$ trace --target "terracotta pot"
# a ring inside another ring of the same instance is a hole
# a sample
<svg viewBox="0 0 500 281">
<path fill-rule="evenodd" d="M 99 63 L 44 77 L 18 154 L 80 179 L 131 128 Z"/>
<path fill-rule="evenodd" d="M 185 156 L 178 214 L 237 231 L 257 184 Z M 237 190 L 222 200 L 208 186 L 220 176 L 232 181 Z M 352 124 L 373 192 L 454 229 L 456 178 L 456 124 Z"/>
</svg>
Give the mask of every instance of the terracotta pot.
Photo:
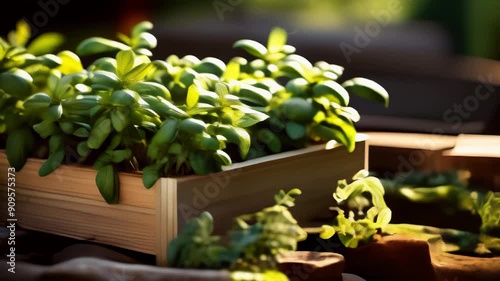
<svg viewBox="0 0 500 281">
<path fill-rule="evenodd" d="M 322 252 L 297 251 L 287 253 L 279 257 L 279 270 L 286 274 L 290 280 L 303 280 L 326 281 L 342 281 L 343 279 L 342 275 L 345 265 L 344 258 L 341 254 Z"/>
<path fill-rule="evenodd" d="M 443 252 L 442 247 L 442 241 L 438 240 L 430 242 L 424 237 L 418 237 L 414 235 L 397 234 L 383 237 L 354 249 L 344 247 L 336 237 L 326 240 L 319 238 L 319 229 L 309 229 L 308 239 L 298 245 L 300 250 L 314 249 L 316 251 L 333 251 L 344 256 L 345 260 L 345 272 L 355 274 L 367 280 L 374 281 L 398 281 L 402 280 L 409 281 L 460 281 L 464 280 L 487 281 L 495 281 L 500 280 L 500 257 L 473 257 Z"/>
</svg>

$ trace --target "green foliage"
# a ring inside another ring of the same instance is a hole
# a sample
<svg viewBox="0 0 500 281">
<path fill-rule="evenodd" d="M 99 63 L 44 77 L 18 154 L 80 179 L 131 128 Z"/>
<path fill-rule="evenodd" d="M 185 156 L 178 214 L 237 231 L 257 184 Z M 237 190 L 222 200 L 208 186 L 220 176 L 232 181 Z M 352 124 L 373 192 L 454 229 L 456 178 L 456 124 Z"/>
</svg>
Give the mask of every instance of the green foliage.
<svg viewBox="0 0 500 281">
<path fill-rule="evenodd" d="M 209 213 L 203 212 L 199 217 L 191 219 L 179 235 L 168 245 L 168 258 L 169 266 L 185 268 L 210 268 L 215 269 L 228 268 L 233 272 L 233 280 L 259 280 L 264 276 L 274 276 L 284 278 L 276 271 L 277 267 L 276 256 L 285 252 L 296 250 L 297 242 L 306 238 L 306 232 L 300 228 L 288 209 L 294 206 L 295 197 L 302 193 L 297 189 L 292 189 L 287 193 L 281 190 L 275 197 L 276 204 L 253 214 L 242 215 L 235 218 L 233 226 L 227 233 L 227 239 L 212 235 L 213 227 L 213 219 Z M 279 279 L 261 279 L 265 280 L 281 280 Z"/>
<path fill-rule="evenodd" d="M 84 55 L 105 53 L 128 50 L 132 50 L 137 54 L 148 56 L 152 56 L 152 52 L 150 50 L 156 47 L 157 41 L 153 34 L 147 32 L 153 29 L 153 24 L 149 22 L 145 21 L 137 24 L 132 30 L 130 36 L 118 33 L 117 36 L 121 42 L 99 37 L 95 37 L 89 38 L 80 43 L 75 51 L 80 55 Z"/>
<path fill-rule="evenodd" d="M 333 139 L 346 146 L 349 151 L 354 151 L 356 131 L 354 123 L 359 121 L 360 117 L 356 110 L 349 106 L 350 95 L 357 95 L 368 100 L 383 104 L 386 108 L 389 104 L 389 96 L 387 92 L 382 86 L 371 80 L 358 77 L 339 83 L 339 80 L 344 71 L 343 67 L 322 61 L 313 64 L 303 57 L 295 54 L 295 48 L 286 44 L 287 36 L 286 31 L 280 28 L 274 28 L 269 35 L 267 47 L 255 41 L 246 39 L 237 41 L 233 47 L 241 48 L 257 59 L 250 61 L 240 58 L 236 58 L 229 64 L 225 78 L 232 81 L 244 81 L 254 87 L 244 91 L 235 92 L 245 103 L 268 114 L 270 118 L 265 122 L 251 128 L 255 136 L 267 135 L 268 137 L 254 137 L 253 153 L 255 157 L 304 147 L 309 144 L 326 142 Z M 280 84 L 276 83 L 277 79 L 284 82 Z"/>
<path fill-rule="evenodd" d="M 496 252 L 500 252 L 500 192 L 493 192 L 489 191 L 483 196 L 479 196 L 475 193 L 476 199 L 475 210 L 481 218 L 482 224 L 481 223 L 480 234 L 481 234 L 480 238 L 487 248 Z"/>
<path fill-rule="evenodd" d="M 192 219 L 188 222 L 177 238 L 170 242 L 168 246 L 168 254 L 167 259 L 170 267 L 185 268 L 209 268 L 220 269 L 227 265 L 223 255 L 229 250 L 222 244 L 221 237 L 212 235 L 213 229 L 213 218 L 209 212 L 202 212 L 200 216 Z"/>
<path fill-rule="evenodd" d="M 432 231 L 436 234 L 442 235 L 444 239 L 450 239 L 450 237 L 463 237 L 459 239 L 453 238 L 457 243 L 461 250 L 477 253 L 479 242 L 483 243 L 487 250 L 496 252 L 500 251 L 500 193 L 470 188 L 468 182 L 471 175 L 469 171 L 465 170 L 451 170 L 440 172 L 429 172 L 431 173 L 417 171 L 407 174 L 403 177 L 397 174 L 394 179 L 386 179 L 382 180 L 387 196 L 401 197 L 407 199 L 413 203 L 430 203 L 439 204 L 447 214 L 452 214 L 458 211 L 469 211 L 473 214 L 478 215 L 481 219 L 481 226 L 477 233 L 473 233 L 464 234 L 457 230 L 446 230 Z M 410 230 L 407 225 L 391 225 L 383 229 L 384 233 L 405 233 Z M 420 226 L 411 226 L 411 233 L 421 234 L 430 233 L 428 227 Z M 449 232 L 455 232 L 460 234 L 449 235 Z M 478 238 L 471 239 L 473 236 Z"/>
<path fill-rule="evenodd" d="M 351 210 L 348 217 L 345 216 L 345 211 L 337 207 L 338 215 L 333 225 L 323 225 L 320 237 L 324 239 L 328 239 L 337 234 L 340 240 L 346 247 L 355 248 L 361 243 L 370 241 L 376 233 L 389 224 L 392 214 L 391 210 L 387 206 L 384 199 L 384 188 L 378 178 L 372 176 L 368 176 L 368 171 L 362 170 L 353 177 L 353 182 L 347 184 L 346 180 L 340 180 L 333 196 L 337 203 L 348 202 L 349 209 L 358 208 L 358 215 L 363 217 L 356 220 L 355 213 Z M 370 204 L 368 199 L 362 195 L 369 192 L 372 204 Z M 365 211 L 368 206 L 369 208 Z"/>
<path fill-rule="evenodd" d="M 474 211 L 474 200 L 471 191 L 468 187 L 468 180 L 470 177 L 470 172 L 461 170 L 450 170 L 441 172 L 426 172 L 416 171 L 411 173 L 407 173 L 403 176 L 397 175 L 392 179 L 383 179 L 381 180 L 385 188 L 387 196 L 406 199 L 414 203 L 438 203 L 446 213 L 451 214 L 461 210 L 470 211 Z"/>
<path fill-rule="evenodd" d="M 234 47 L 241 47 L 257 57 L 252 62 L 238 56 L 226 63 L 215 57 L 200 58 L 190 55 L 179 58 L 173 54 L 165 59 L 151 59 L 158 40 L 152 35 L 153 25 L 146 21 L 138 23 L 128 35 L 118 34 L 118 41 L 99 37 L 91 37 L 81 42 L 74 52 L 67 50 L 55 52 L 63 37 L 54 33 L 43 34 L 30 41 L 31 32 L 27 23 L 20 21 L 16 30 L 0 41 L 0 133 L 8 136 L 7 154 L 12 165 L 22 169 L 27 157 L 35 155 L 46 160 L 38 173 L 45 177 L 71 158 L 73 163 L 90 166 L 98 171 L 96 181 L 99 191 L 108 203 L 118 202 L 120 185 L 117 173 L 123 171 L 142 173 L 144 186 L 151 188 L 161 176 L 204 175 L 220 171 L 235 162 L 335 139 L 353 150 L 356 131 L 353 125 L 359 118 L 359 114 L 348 106 L 349 94 L 353 93 L 386 104 L 388 97 L 383 89 L 372 81 L 360 79 L 345 82 L 341 85 L 335 81 L 341 74 L 344 68 L 323 62 L 312 65 L 304 58 L 294 54 L 295 48 L 286 44 L 287 32 L 279 27 L 272 30 L 266 46 L 251 40 L 242 40 L 235 43 Z M 93 55 L 98 57 L 87 66 L 83 66 L 79 56 Z"/>
</svg>

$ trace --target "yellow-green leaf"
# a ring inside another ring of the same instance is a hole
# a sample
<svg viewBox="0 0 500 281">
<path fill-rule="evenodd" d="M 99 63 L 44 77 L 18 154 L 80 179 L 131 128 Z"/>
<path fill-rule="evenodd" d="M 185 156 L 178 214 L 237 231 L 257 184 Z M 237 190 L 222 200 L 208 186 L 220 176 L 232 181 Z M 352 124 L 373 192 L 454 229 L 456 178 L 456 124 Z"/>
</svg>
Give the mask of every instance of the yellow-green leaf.
<svg viewBox="0 0 500 281">
<path fill-rule="evenodd" d="M 281 51 L 281 50 L 286 43 L 287 39 L 287 32 L 282 28 L 277 27 L 273 28 L 269 35 L 267 48 L 270 53 L 275 53 Z"/>
<path fill-rule="evenodd" d="M 366 99 L 382 104 L 386 107 L 390 106 L 389 105 L 389 95 L 387 91 L 379 84 L 371 80 L 364 78 L 357 77 L 346 81 L 341 85 L 351 94 L 354 94 Z"/>
<path fill-rule="evenodd" d="M 58 70 L 62 73 L 66 75 L 74 73 L 78 73 L 83 71 L 83 67 L 79 57 L 74 53 L 70 51 L 63 51 L 57 54 L 57 56 L 61 59 L 62 63 L 58 68 Z"/>
</svg>

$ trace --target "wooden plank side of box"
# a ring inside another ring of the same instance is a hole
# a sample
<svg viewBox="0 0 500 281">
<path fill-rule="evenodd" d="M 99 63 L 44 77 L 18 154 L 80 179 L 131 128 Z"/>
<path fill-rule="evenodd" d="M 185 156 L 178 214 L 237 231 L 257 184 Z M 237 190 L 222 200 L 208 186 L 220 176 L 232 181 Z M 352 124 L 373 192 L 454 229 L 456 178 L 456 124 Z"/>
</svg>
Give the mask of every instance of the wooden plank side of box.
<svg viewBox="0 0 500 281">
<path fill-rule="evenodd" d="M 53 172 L 47 176 L 40 177 L 38 171 L 44 160 L 30 158 L 22 170 L 16 173 L 16 185 L 28 189 L 50 193 L 66 195 L 74 197 L 89 199 L 97 201 L 103 201 L 102 197 L 97 188 L 95 181 L 96 171 L 90 168 L 76 165 L 62 165 Z M 123 205 L 150 208 L 155 208 L 155 192 L 146 190 L 142 182 L 141 175 L 137 174 L 120 173 L 120 204 Z M 5 172 L 9 164 L 5 152 L 0 150 L 0 166 Z M 4 178 L 8 175 L 0 174 L 1 183 L 6 182 Z"/>
<path fill-rule="evenodd" d="M 120 174 L 121 187 L 120 204 L 107 204 L 99 193 L 95 183 L 95 173 L 90 169 L 81 167 L 61 166 L 64 174 L 53 173 L 44 177 L 38 177 L 38 171 L 41 161 L 37 159 L 29 159 L 22 170 L 15 173 L 16 210 L 15 214 L 19 225 L 24 228 L 115 246 L 150 254 L 157 254 L 156 239 L 156 186 L 149 190 L 145 189 L 140 176 L 128 174 Z M 7 193 L 7 173 L 0 173 L 0 192 Z M 8 162 L 4 153 L 0 153 L 0 171 L 7 171 Z"/>
<path fill-rule="evenodd" d="M 16 192 L 17 200 L 17 208 L 16 215 L 18 224 L 25 228 L 88 241 L 105 244 L 150 254 L 156 254 L 155 227 L 155 217 L 154 210 L 139 208 L 116 208 L 105 203 L 97 204 L 86 199 L 76 200 L 64 195 L 49 195 L 48 193 L 38 192 L 27 189 L 18 188 Z"/>
<path fill-rule="evenodd" d="M 185 177 L 177 180 L 177 193 L 178 197 L 177 206 L 179 230 L 183 227 L 189 218 L 197 215 L 202 211 L 208 211 L 213 215 L 215 222 L 215 233 L 223 234 L 231 225 L 233 217 L 241 214 L 254 212 L 274 204 L 273 196 L 281 189 L 288 190 L 299 187 L 303 192 L 296 201 L 296 206 L 290 210 L 302 226 L 317 226 L 318 222 L 332 217 L 328 207 L 334 205 L 332 194 L 337 185 L 337 181 L 341 179 L 350 180 L 355 173 L 366 167 L 367 146 L 365 140 L 357 141 L 356 149 L 351 154 L 342 146 L 337 146 L 331 149 L 319 148 L 299 150 L 288 154 L 258 159 L 257 163 L 248 162 L 241 165 L 237 165 L 226 171 L 203 177 Z"/>
<path fill-rule="evenodd" d="M 418 170 L 427 172 L 436 171 L 442 171 L 448 168 L 443 158 L 443 151 L 455 146 L 456 136 L 450 136 L 435 134 L 403 133 L 388 132 L 365 132 L 368 136 L 369 154 L 369 165 L 370 171 L 378 173 L 382 177 L 391 177 L 397 174 L 404 174 Z"/>
<path fill-rule="evenodd" d="M 500 136 L 492 135 L 460 134 L 457 138 L 456 146 L 452 149 L 446 150 L 443 154 L 444 160 L 449 168 L 467 170 L 472 174 L 469 180 L 469 184 L 494 191 L 500 191 Z"/>
</svg>

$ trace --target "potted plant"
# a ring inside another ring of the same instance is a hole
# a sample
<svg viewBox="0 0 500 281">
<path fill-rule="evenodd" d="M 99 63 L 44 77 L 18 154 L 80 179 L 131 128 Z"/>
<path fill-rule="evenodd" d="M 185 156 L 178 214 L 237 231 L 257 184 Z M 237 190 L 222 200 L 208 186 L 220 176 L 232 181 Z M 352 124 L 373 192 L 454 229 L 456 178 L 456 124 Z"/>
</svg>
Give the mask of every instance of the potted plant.
<svg viewBox="0 0 500 281">
<path fill-rule="evenodd" d="M 277 180 L 286 188 L 298 184 L 309 190 L 303 199 L 304 209 L 297 218 L 302 222 L 310 221 L 327 203 L 320 192 L 336 175 L 352 174 L 365 166 L 365 139 L 355 131 L 354 124 L 359 118 L 357 112 L 348 106 L 350 93 L 387 104 L 388 93 L 375 82 L 360 77 L 338 84 L 343 67 L 322 62 L 313 65 L 304 58 L 295 54 L 295 49 L 286 43 L 286 32 L 278 28 L 271 32 L 267 47 L 248 39 L 234 43 L 259 58 L 250 61 L 238 56 L 227 64 L 214 57 L 199 59 L 191 55 L 180 58 L 173 55 L 164 60 L 152 60 L 152 50 L 157 44 L 156 39 L 150 32 L 154 26 L 149 22 L 141 22 L 134 27 L 129 36 L 118 34 L 120 42 L 95 36 L 83 41 L 75 50 L 50 54 L 45 45 L 36 40 L 26 47 L 30 37 L 28 25 L 20 21 L 16 30 L 0 41 L 0 85 L 1 101 L 0 131 L 5 142 L 5 155 L 0 159 L 2 168 L 11 169 L 16 185 L 19 223 L 24 227 L 96 241 L 156 255 L 160 263 L 165 263 L 164 247 L 190 219 L 204 211 L 209 211 L 218 219 L 214 229 L 219 233 L 230 226 L 230 220 L 223 215 L 228 211 L 244 213 L 266 205 L 258 199 L 277 191 Z M 37 56 L 29 51 L 41 46 L 42 54 Z M 93 60 L 85 68 L 80 57 Z M 247 198 L 243 205 L 236 201 L 241 197 Z M 118 240 L 116 229 L 123 232 Z"/>
<path fill-rule="evenodd" d="M 444 280 L 448 278 L 483 280 L 496 280 L 500 275 L 500 268 L 494 264 L 498 263 L 500 195 L 492 191 L 484 192 L 468 190 L 456 176 L 455 171 L 436 174 L 415 173 L 405 180 L 406 186 L 398 181 L 380 180 L 373 176 L 369 176 L 367 171 L 362 171 L 353 177 L 353 181 L 349 184 L 344 180 L 339 181 L 333 196 L 338 205 L 332 208 L 335 212 L 332 224 L 308 230 L 309 238 L 299 249 L 330 251 L 342 254 L 346 261 L 346 271 L 368 279 L 400 280 L 403 275 L 408 280 Z M 447 219 L 458 219 L 454 217 L 447 217 L 435 209 L 423 214 L 440 216 L 440 219 L 429 218 L 420 220 L 418 224 L 411 220 L 390 223 L 392 218 L 392 210 L 387 206 L 385 198 L 387 193 L 407 197 L 406 211 L 423 212 L 421 204 L 432 202 L 442 204 L 441 208 L 455 211 L 466 210 L 480 218 L 481 226 L 474 231 L 427 225 L 424 222 L 440 221 L 445 224 Z M 411 182 L 443 184 L 439 186 L 419 187 L 407 185 Z M 397 264 L 397 267 L 387 270 L 387 264 Z M 330 245 L 326 249 L 317 245 Z M 326 239 L 329 243 L 320 242 Z"/>
</svg>

